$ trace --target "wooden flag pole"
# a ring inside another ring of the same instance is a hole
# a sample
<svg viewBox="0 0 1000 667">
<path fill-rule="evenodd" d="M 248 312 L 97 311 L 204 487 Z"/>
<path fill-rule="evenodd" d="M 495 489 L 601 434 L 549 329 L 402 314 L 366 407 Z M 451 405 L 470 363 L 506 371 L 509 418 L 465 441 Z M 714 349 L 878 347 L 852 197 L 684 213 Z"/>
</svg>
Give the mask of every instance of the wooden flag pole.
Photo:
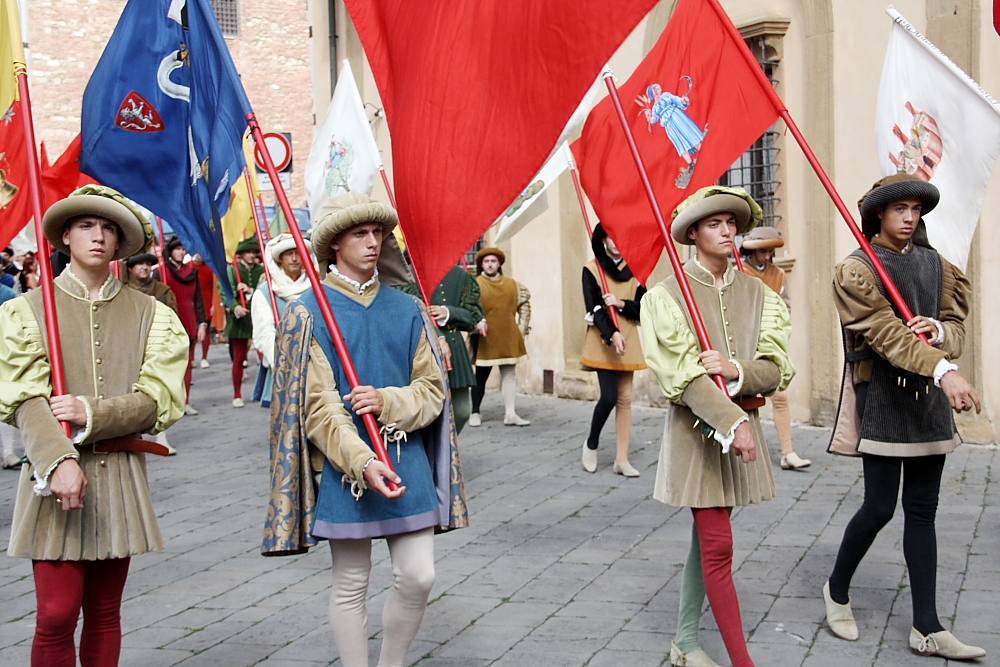
<svg viewBox="0 0 1000 667">
<path fill-rule="evenodd" d="M 267 233 L 267 241 L 265 241 L 265 234 L 258 213 L 256 205 L 254 201 L 252 185 L 249 172 L 246 166 L 243 166 L 243 174 L 248 191 L 249 199 L 251 204 L 253 217 L 258 238 L 258 242 L 262 244 L 262 261 L 274 318 L 275 328 L 281 320 L 281 315 L 274 289 L 273 282 L 266 255 L 266 243 L 270 241 L 270 235 Z M 302 261 L 309 261 L 308 256 Z"/>
<path fill-rule="evenodd" d="M 739 50 L 747 61 L 758 80 L 759 84 L 767 93 L 813 169 L 861 248 L 869 260 L 892 301 L 904 321 L 908 322 L 914 317 L 911 310 L 842 199 L 821 164 L 758 62 L 750 51 L 741 35 L 717 0 L 704 0 L 710 4 L 736 44 L 743 46 Z M 930 338 L 921 333 L 916 335 L 927 344 L 931 344 Z"/>
<path fill-rule="evenodd" d="M 670 234 L 670 230 L 664 219 L 640 154 L 619 97 L 612 72 L 606 69 L 603 75 L 613 104 L 624 132 L 627 143 L 638 171 L 639 176 L 663 239 L 673 270 L 689 312 L 696 335 L 703 351 L 713 350 L 705 324 L 696 303 L 688 280 Z M 713 379 L 724 395 L 729 396 L 725 378 L 716 374 Z"/>
<path fill-rule="evenodd" d="M 40 284 L 42 291 L 53 395 L 60 396 L 67 394 L 65 373 L 54 290 L 54 277 L 43 226 L 42 184 L 36 146 L 29 87 L 26 72 L 22 70 L 17 73 L 20 100 L 22 104 L 22 112 L 28 161 L 30 186 L 29 190 L 36 236 L 39 248 L 38 258 L 40 273 Z M 62 420 L 61 424 L 67 437 L 71 437 L 71 422 Z"/>
<path fill-rule="evenodd" d="M 394 194 L 383 165 L 379 165 L 379 169 L 390 203 L 394 210 L 398 211 Z M 430 307 L 432 304 L 430 294 L 425 288 L 414 266 L 412 270 L 418 288 L 426 306 Z M 405 230 L 404 233 L 403 231 L 405 241 Z M 402 229 L 402 223 L 400 225 Z"/>
<path fill-rule="evenodd" d="M 586 206 L 583 192 L 574 160 L 570 157 L 569 166 L 573 182 L 581 209 L 588 234 L 588 238 L 592 241 L 593 237 L 593 229 L 591 224 Z M 609 289 L 605 272 L 600 262 L 595 258 L 597 269 L 602 289 L 604 294 L 609 294 Z M 608 310 L 614 325 L 620 332 L 620 326 L 616 309 L 610 306 Z"/>
<path fill-rule="evenodd" d="M 311 283 L 322 315 L 352 391 L 361 384 L 357 371 L 331 308 L 323 285 L 316 267 L 312 261 L 303 261 L 304 267 Z M 308 248 L 297 223 L 291 224 L 295 219 L 290 203 L 284 190 L 254 113 L 250 112 L 246 117 L 256 143 L 260 148 L 267 172 L 272 180 L 279 205 L 289 223 L 289 227 L 301 256 L 306 259 L 310 257 Z M 373 414 L 367 412 L 362 418 L 375 452 L 380 461 L 393 470 L 393 466 Z M 390 479 L 385 480 L 390 490 L 399 489 L 398 485 Z"/>
</svg>

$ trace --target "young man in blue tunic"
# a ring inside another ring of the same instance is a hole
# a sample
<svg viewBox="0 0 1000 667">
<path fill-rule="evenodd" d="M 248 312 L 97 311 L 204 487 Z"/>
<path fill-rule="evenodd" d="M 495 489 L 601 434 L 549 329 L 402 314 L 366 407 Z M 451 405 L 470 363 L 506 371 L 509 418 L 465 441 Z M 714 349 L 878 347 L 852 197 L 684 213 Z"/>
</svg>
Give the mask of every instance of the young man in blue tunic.
<svg viewBox="0 0 1000 667">
<path fill-rule="evenodd" d="M 402 667 L 420 625 L 434 578 L 434 529 L 448 524 L 447 491 L 441 493 L 435 479 L 442 476 L 430 448 L 425 448 L 423 430 L 433 424 L 445 407 L 446 383 L 428 336 L 420 306 L 413 297 L 381 285 L 376 267 L 384 239 L 399 221 L 394 209 L 354 192 L 333 197 L 325 206 L 312 236 L 313 250 L 325 271 L 324 289 L 364 386 L 351 390 L 312 289 L 287 306 L 277 333 L 272 430 L 284 433 L 302 429 L 307 439 L 311 472 L 322 470 L 314 507 L 304 507 L 306 540 L 329 539 L 334 565 L 329 619 L 344 667 L 368 667 L 368 622 L 366 599 L 371 563 L 371 539 L 385 537 L 390 551 L 394 582 L 383 611 L 383 642 L 378 667 Z M 382 428 L 396 473 L 376 458 L 361 416 L 372 413 Z M 269 509 L 264 548 L 282 528 Z M 272 500 L 275 478 L 284 470 L 272 451 Z M 295 339 L 309 345 L 308 354 L 295 351 Z M 389 490 L 386 479 L 401 485 L 396 491 Z M 304 380 L 294 369 L 305 367 Z"/>
</svg>

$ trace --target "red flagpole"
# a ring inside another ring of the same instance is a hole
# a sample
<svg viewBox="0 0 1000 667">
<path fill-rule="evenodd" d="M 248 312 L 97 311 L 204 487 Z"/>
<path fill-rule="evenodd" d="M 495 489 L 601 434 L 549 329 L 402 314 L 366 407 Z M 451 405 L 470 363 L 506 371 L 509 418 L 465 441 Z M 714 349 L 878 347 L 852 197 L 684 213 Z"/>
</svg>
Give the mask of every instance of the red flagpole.
<svg viewBox="0 0 1000 667">
<path fill-rule="evenodd" d="M 312 285 L 322 314 L 352 390 L 361 385 L 359 377 L 328 300 L 318 272 L 312 261 L 303 261 L 304 267 Z M 266 170 L 274 185 L 278 203 L 289 223 L 289 227 L 301 256 L 306 259 L 310 257 L 308 248 L 297 223 L 291 224 L 295 219 L 290 203 L 284 190 L 254 113 L 250 112 L 246 117 L 254 138 L 264 160 Z M 374 415 L 366 413 L 362 418 L 377 457 L 392 470 L 393 466 L 382 438 Z M 385 479 L 390 490 L 396 490 L 399 486 L 390 479 Z"/>
<path fill-rule="evenodd" d="M 247 305 L 244 293 L 237 287 L 242 281 L 239 266 L 239 260 L 234 256 L 232 264 L 235 274 L 237 285 L 236 293 L 238 296 L 241 306 L 246 310 Z"/>
<path fill-rule="evenodd" d="M 243 173 L 249 196 L 252 208 L 253 217 L 258 238 L 263 250 L 262 255 L 262 261 L 274 318 L 275 326 L 280 322 L 281 316 L 273 286 L 273 282 L 266 255 L 266 242 L 264 239 L 264 233 L 253 196 L 253 191 L 249 172 L 246 166 L 244 166 Z M 302 261 L 309 261 L 308 256 Z M 270 240 L 269 233 L 266 241 Z"/>
<path fill-rule="evenodd" d="M 913 313 L 904 299 L 842 199 L 813 151 L 756 59 L 746 46 L 743 38 L 717 0 L 704 0 L 711 5 L 733 40 L 739 45 L 743 46 L 740 51 L 751 67 L 761 86 L 768 94 L 810 164 L 855 238 L 872 265 L 894 304 L 905 321 L 913 320 Z M 916 335 L 928 345 L 932 342 L 922 333 Z"/>
<path fill-rule="evenodd" d="M 161 216 L 155 216 L 157 222 L 159 242 L 160 254 L 158 265 L 160 272 L 160 276 L 161 280 L 165 285 L 170 286 L 167 276 L 166 256 L 165 243 L 162 220 Z"/>
<path fill-rule="evenodd" d="M 29 189 L 36 236 L 39 248 L 38 258 L 40 273 L 40 285 L 42 290 L 53 395 L 61 396 L 67 393 L 64 367 L 53 283 L 54 277 L 45 235 L 43 228 L 43 207 L 41 197 L 43 191 L 37 152 L 30 95 L 26 71 L 20 71 L 17 75 L 28 158 L 29 178 L 31 185 Z M 69 421 L 63 421 L 62 426 L 67 437 L 71 437 L 71 425 Z"/>
<path fill-rule="evenodd" d="M 577 170 L 573 161 L 570 161 L 569 166 L 574 185 L 583 216 L 589 239 L 592 240 L 593 236 L 593 229 L 591 224 Z M 610 293 L 605 272 L 600 262 L 596 261 L 597 271 L 604 294 Z M 620 330 L 620 326 L 616 309 L 611 306 L 608 310 L 615 327 Z"/>
<path fill-rule="evenodd" d="M 383 165 L 379 165 L 379 169 L 391 206 L 398 211 L 394 194 Z M 414 266 L 413 269 L 413 274 L 419 290 L 423 298 L 425 304 L 429 307 L 432 303 L 430 298 L 430 294 L 425 288 Z M 404 240 L 405 238 L 405 230 L 404 233 Z"/>
<path fill-rule="evenodd" d="M 696 335 L 703 351 L 713 350 L 705 324 L 695 301 L 686 275 L 670 234 L 670 230 L 664 219 L 626 117 L 610 70 L 605 70 L 604 77 L 611 99 L 621 124 L 641 181 L 663 239 L 674 272 L 689 312 Z M 712 378 L 720 389 L 729 397 L 726 382 L 722 376 L 716 375 Z"/>
<path fill-rule="evenodd" d="M 734 256 L 735 262 L 737 269 L 741 272 L 745 272 L 742 259 L 740 255 L 740 252 L 738 248 L 736 248 L 734 243 Z"/>
</svg>

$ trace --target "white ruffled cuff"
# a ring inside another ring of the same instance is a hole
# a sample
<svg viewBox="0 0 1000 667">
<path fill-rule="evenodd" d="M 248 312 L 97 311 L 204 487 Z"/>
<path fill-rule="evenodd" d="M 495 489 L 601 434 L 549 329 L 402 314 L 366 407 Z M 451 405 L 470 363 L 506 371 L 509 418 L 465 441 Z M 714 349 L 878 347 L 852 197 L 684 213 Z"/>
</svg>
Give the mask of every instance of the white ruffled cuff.
<svg viewBox="0 0 1000 667">
<path fill-rule="evenodd" d="M 50 496 L 51 494 L 49 479 L 56 468 L 61 462 L 69 458 L 79 460 L 79 453 L 67 454 L 60 458 L 42 475 L 36 469 L 35 476 L 35 482 L 33 489 L 35 495 L 42 496 Z"/>
<path fill-rule="evenodd" d="M 71 424 L 71 439 L 74 445 L 78 445 L 84 442 L 89 436 L 92 429 L 93 414 L 90 402 L 80 395 L 76 398 L 81 401 L 85 407 L 87 418 L 86 424 L 82 426 Z"/>
<path fill-rule="evenodd" d="M 713 435 L 717 442 L 719 442 L 721 446 L 723 454 L 728 454 L 735 437 L 735 432 L 738 426 L 742 423 L 748 421 L 748 416 L 743 416 L 733 427 L 729 435 L 722 435 L 717 429 Z"/>
<path fill-rule="evenodd" d="M 738 373 L 738 377 L 734 380 L 727 380 L 727 389 L 730 396 L 738 396 L 742 388 L 743 380 L 743 370 L 741 364 L 735 359 L 729 360 L 737 367 Z"/>
<path fill-rule="evenodd" d="M 934 384 L 936 387 L 940 387 L 943 376 L 947 373 L 954 370 L 955 371 L 959 370 L 959 366 L 950 362 L 947 358 L 942 358 L 935 367 L 934 372 Z"/>
<path fill-rule="evenodd" d="M 938 333 L 937 337 L 931 342 L 933 346 L 938 347 L 944 344 L 945 336 L 945 331 L 941 322 L 933 318 L 928 318 L 934 323 L 937 329 Z"/>
</svg>

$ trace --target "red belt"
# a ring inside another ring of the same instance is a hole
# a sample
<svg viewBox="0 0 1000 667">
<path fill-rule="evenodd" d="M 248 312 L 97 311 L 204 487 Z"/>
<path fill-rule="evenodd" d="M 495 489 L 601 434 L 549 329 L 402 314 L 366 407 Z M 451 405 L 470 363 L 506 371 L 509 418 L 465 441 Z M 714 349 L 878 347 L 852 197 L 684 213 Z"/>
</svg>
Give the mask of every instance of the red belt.
<svg viewBox="0 0 1000 667">
<path fill-rule="evenodd" d="M 745 411 L 747 411 L 761 408 L 765 405 L 765 398 L 761 396 L 739 396 L 732 399 L 739 407 Z"/>
<path fill-rule="evenodd" d="M 105 453 L 121 451 L 141 452 L 163 456 L 169 456 L 169 451 L 167 447 L 154 441 L 128 437 L 120 437 L 103 440 L 85 445 L 79 445 L 78 449 L 83 450 L 90 449 L 96 453 Z"/>
</svg>

